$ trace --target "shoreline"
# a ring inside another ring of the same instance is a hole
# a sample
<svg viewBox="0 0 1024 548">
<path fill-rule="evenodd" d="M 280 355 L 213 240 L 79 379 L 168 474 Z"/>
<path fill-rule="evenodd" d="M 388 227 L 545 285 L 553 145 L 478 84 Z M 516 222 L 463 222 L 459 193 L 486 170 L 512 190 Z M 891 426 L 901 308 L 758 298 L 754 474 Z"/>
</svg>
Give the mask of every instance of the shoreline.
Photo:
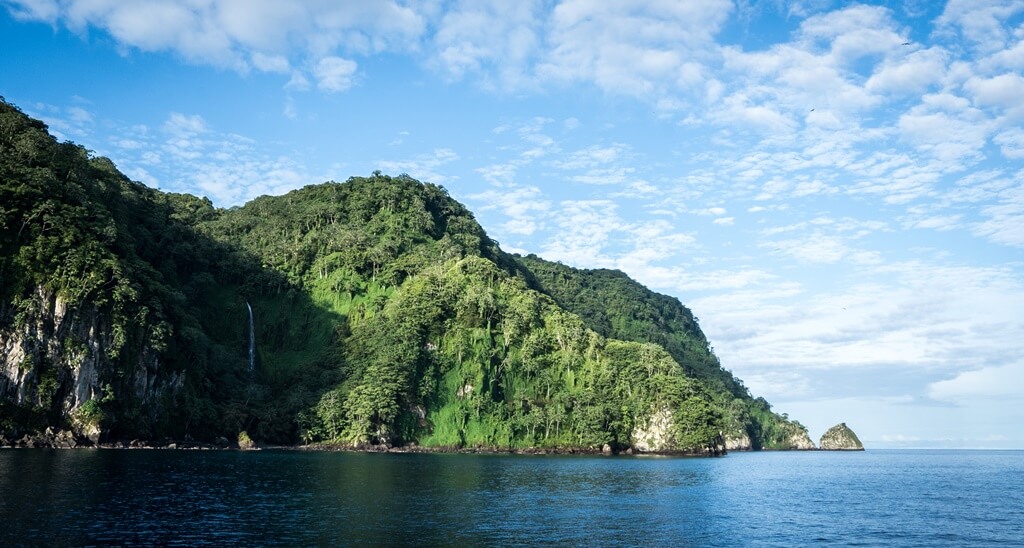
<svg viewBox="0 0 1024 548">
<path fill-rule="evenodd" d="M 141 441 L 134 445 L 130 442 L 117 441 L 91 445 L 80 445 L 72 447 L 41 445 L 1 445 L 0 451 L 37 450 L 70 451 L 233 451 L 244 452 L 277 451 L 316 453 L 353 453 L 401 455 L 419 454 L 454 455 L 506 455 L 551 456 L 634 457 L 669 457 L 710 458 L 725 457 L 728 453 L 713 454 L 706 452 L 665 451 L 653 452 L 637 452 L 630 449 L 624 451 L 608 453 L 591 449 L 535 448 L 516 449 L 498 448 L 438 448 L 417 446 L 405 447 L 373 447 L 357 448 L 338 446 L 307 445 L 301 446 L 259 446 L 251 448 L 242 448 L 237 445 L 225 446 L 196 441 Z"/>
<path fill-rule="evenodd" d="M 323 443 L 288 445 L 254 445 L 244 447 L 221 438 L 214 442 L 203 442 L 191 440 L 146 440 L 138 439 L 96 443 L 89 439 L 75 435 L 69 431 L 54 431 L 49 429 L 36 435 L 25 435 L 19 439 L 13 440 L 0 436 L 0 449 L 83 449 L 106 450 L 175 450 L 198 451 L 254 451 L 269 450 L 311 452 L 336 452 L 392 454 L 469 454 L 550 455 L 638 456 L 715 457 L 725 456 L 728 452 L 723 449 L 713 450 L 675 451 L 637 451 L 631 447 L 616 450 L 606 445 L 602 448 L 556 447 L 538 447 L 518 448 L 487 446 L 467 447 L 445 446 L 423 446 L 413 443 L 400 446 L 382 445 L 351 445 L 332 443 Z"/>
</svg>

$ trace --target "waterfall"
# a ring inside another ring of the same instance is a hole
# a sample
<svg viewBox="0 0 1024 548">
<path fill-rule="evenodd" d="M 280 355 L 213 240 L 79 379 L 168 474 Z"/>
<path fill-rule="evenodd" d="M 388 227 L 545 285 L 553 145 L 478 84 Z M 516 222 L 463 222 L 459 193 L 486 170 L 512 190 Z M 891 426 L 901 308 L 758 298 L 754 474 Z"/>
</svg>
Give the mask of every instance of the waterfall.
<svg viewBox="0 0 1024 548">
<path fill-rule="evenodd" d="M 249 344 L 248 348 L 249 356 L 249 371 L 250 377 L 254 374 L 255 366 L 255 343 L 254 322 L 252 309 L 250 304 L 247 301 L 249 336 Z"/>
</svg>

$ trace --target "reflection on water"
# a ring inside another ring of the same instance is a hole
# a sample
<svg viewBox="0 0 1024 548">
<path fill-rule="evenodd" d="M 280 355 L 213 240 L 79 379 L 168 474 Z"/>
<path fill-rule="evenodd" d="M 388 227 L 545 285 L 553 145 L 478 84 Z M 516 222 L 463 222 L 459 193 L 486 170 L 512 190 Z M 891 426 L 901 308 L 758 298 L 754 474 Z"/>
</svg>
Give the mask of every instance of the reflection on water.
<svg viewBox="0 0 1024 548">
<path fill-rule="evenodd" d="M 961 543 L 980 540 L 1018 539 L 1024 512 L 1022 453 L 1009 452 L 988 454 L 879 452 L 852 454 L 799 453 L 741 454 L 718 459 L 320 453 L 288 452 L 73 450 L 0 450 L 0 545 L 23 544 L 395 544 L 439 545 L 545 543 L 572 544 L 803 544 L 817 542 L 907 544 Z M 970 481 L 974 494 L 962 490 L 962 481 Z M 994 478 L 1016 477 L 1015 484 Z"/>
</svg>

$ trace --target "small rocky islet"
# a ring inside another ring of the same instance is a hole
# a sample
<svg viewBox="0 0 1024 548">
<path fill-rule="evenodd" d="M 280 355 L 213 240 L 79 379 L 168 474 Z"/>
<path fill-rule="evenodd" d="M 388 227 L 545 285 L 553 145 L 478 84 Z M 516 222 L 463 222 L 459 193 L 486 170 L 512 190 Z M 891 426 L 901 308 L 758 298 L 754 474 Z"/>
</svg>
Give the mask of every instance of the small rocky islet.
<svg viewBox="0 0 1024 548">
<path fill-rule="evenodd" d="M 865 448 L 855 433 L 844 423 L 840 423 L 828 429 L 821 437 L 819 441 L 819 448 L 822 450 L 839 451 L 863 451 Z"/>
</svg>

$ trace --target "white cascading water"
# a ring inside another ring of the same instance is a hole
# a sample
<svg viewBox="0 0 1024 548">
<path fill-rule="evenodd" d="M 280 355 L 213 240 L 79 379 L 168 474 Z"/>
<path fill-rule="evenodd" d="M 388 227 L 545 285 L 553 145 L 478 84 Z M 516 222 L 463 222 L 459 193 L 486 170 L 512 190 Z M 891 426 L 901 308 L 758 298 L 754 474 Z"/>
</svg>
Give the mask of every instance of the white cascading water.
<svg viewBox="0 0 1024 548">
<path fill-rule="evenodd" d="M 251 377 L 254 373 L 255 367 L 255 343 L 254 322 L 252 309 L 249 303 L 247 301 L 249 329 L 249 373 Z"/>
</svg>

